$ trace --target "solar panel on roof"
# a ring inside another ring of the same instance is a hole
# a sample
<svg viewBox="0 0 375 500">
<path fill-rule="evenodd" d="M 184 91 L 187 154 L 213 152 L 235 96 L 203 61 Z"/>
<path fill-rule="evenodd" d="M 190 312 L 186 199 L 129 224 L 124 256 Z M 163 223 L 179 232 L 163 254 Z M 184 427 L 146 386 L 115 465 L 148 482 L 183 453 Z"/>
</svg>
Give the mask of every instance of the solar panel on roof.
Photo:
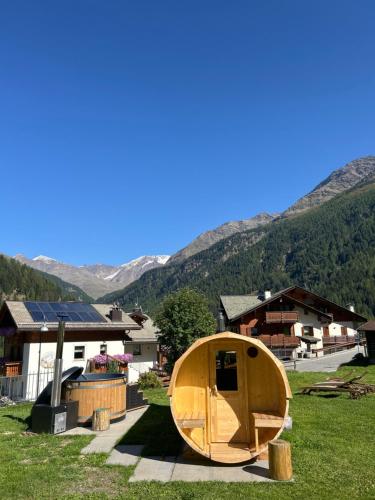
<svg viewBox="0 0 375 500">
<path fill-rule="evenodd" d="M 40 311 L 29 311 L 34 321 L 39 322 L 43 322 L 44 320 L 44 314 Z"/>
<path fill-rule="evenodd" d="M 30 311 L 40 311 L 40 309 L 37 303 L 33 302 L 28 302 L 28 306 L 27 307 L 30 313 Z"/>
<path fill-rule="evenodd" d="M 46 303 L 41 302 L 39 303 L 38 303 L 40 310 L 44 312 L 48 312 L 52 311 L 51 305 L 50 304 L 46 302 Z"/>
<path fill-rule="evenodd" d="M 63 315 L 63 320 L 67 322 L 87 322 L 102 323 L 106 321 L 95 309 L 91 304 L 79 303 L 46 302 L 32 302 L 28 301 L 24 304 L 35 322 L 41 322 L 45 321 L 50 322 L 59 322 L 59 315 Z"/>
</svg>

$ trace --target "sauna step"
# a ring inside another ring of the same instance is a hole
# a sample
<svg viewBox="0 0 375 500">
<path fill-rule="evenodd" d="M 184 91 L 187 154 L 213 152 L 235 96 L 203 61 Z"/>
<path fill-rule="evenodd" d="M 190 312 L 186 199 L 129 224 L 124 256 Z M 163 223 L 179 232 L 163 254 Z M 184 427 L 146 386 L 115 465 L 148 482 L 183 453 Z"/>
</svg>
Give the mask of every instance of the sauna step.
<svg viewBox="0 0 375 500">
<path fill-rule="evenodd" d="M 139 390 L 139 388 L 138 384 L 134 383 L 135 384 L 128 384 L 127 388 L 126 401 L 126 406 L 127 410 L 131 410 L 133 409 L 142 407 L 148 404 L 148 400 L 144 398 L 142 390 Z"/>
<path fill-rule="evenodd" d="M 212 443 L 210 447 L 210 458 L 215 461 L 223 463 L 238 463 L 247 461 L 252 458 L 252 454 L 247 443 Z"/>
<path fill-rule="evenodd" d="M 151 369 L 151 371 L 155 373 L 158 377 L 162 385 L 162 387 L 169 387 L 170 381 L 170 374 L 163 370 Z"/>
</svg>

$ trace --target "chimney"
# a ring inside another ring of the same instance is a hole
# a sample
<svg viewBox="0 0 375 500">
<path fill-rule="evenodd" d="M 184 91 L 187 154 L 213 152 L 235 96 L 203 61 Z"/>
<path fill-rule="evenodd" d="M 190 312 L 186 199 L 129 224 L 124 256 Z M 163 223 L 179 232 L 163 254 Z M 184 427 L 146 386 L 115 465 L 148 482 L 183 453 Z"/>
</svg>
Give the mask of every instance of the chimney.
<svg viewBox="0 0 375 500">
<path fill-rule="evenodd" d="M 220 308 L 218 311 L 218 315 L 217 322 L 218 323 L 217 328 L 217 333 L 220 333 L 225 331 L 225 319 L 223 309 Z"/>
<path fill-rule="evenodd" d="M 265 290 L 264 293 L 264 300 L 267 300 L 271 298 L 271 291 L 269 290 Z"/>
<path fill-rule="evenodd" d="M 347 307 L 351 312 L 355 312 L 355 308 L 353 304 L 351 303 L 350 302 L 347 306 Z"/>
<path fill-rule="evenodd" d="M 109 313 L 109 316 L 112 322 L 121 322 L 122 320 L 122 310 L 117 306 L 113 306 L 115 307 L 112 307 Z"/>
</svg>

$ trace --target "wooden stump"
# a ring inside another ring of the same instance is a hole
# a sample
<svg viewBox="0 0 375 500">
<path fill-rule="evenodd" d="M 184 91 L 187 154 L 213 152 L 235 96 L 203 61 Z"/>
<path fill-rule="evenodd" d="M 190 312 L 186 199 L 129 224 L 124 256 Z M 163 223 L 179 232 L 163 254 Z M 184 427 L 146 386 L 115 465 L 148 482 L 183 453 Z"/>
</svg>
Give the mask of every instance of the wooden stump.
<svg viewBox="0 0 375 500">
<path fill-rule="evenodd" d="M 93 431 L 104 431 L 109 429 L 110 425 L 110 413 L 109 408 L 101 408 L 94 410 L 92 418 L 92 427 Z"/>
<path fill-rule="evenodd" d="M 269 468 L 271 480 L 272 479 L 280 481 L 284 481 L 291 480 L 293 472 L 292 471 L 291 452 L 290 443 L 281 439 L 277 439 L 272 441 L 268 443 L 269 457 Z"/>
</svg>

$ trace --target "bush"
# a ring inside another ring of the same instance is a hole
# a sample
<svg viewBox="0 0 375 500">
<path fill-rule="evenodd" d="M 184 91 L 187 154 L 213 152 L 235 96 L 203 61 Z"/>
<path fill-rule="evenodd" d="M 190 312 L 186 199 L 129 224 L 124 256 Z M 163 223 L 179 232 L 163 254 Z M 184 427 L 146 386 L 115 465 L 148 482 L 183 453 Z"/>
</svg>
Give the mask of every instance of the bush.
<svg viewBox="0 0 375 500">
<path fill-rule="evenodd" d="M 140 375 L 138 382 L 140 388 L 142 389 L 161 388 L 162 384 L 156 373 L 155 373 L 151 371 L 144 373 Z"/>
<path fill-rule="evenodd" d="M 108 363 L 107 368 L 107 373 L 111 373 L 114 374 L 119 373 L 119 370 L 118 363 L 116 363 L 116 362 L 112 360 Z"/>
</svg>

